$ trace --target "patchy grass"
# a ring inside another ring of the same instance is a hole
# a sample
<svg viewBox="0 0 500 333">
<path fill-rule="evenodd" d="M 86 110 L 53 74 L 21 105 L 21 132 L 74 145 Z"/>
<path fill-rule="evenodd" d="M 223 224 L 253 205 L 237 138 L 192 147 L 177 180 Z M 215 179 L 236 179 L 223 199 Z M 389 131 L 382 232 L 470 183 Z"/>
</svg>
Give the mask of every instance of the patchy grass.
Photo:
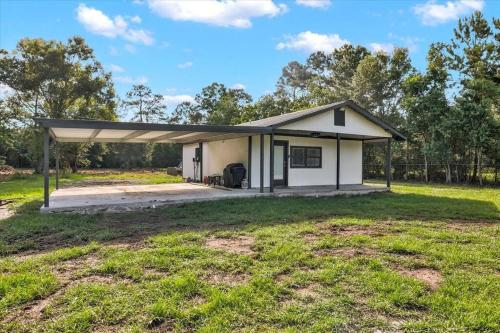
<svg viewBox="0 0 500 333">
<path fill-rule="evenodd" d="M 395 184 L 392 192 L 360 197 L 308 198 L 262 198 L 189 204 L 137 213 L 103 214 L 88 216 L 65 214 L 40 215 L 41 179 L 35 175 L 0 183 L 0 197 L 16 200 L 14 216 L 0 222 L 0 330 L 9 332 L 174 331 L 226 332 L 233 331 L 283 331 L 292 332 L 359 331 L 492 332 L 500 330 L 500 291 L 499 242 L 500 194 L 498 189 L 402 184 Z M 64 183 L 80 182 L 94 175 L 66 177 Z M 140 182 L 158 182 L 159 178 L 141 176 Z"/>
</svg>

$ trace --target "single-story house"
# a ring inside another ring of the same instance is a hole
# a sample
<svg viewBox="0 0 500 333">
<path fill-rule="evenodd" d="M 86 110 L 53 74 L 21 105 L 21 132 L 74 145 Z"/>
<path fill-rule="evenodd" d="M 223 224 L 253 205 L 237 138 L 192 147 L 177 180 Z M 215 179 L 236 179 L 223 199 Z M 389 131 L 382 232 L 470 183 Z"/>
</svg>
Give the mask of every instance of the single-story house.
<svg viewBox="0 0 500 333">
<path fill-rule="evenodd" d="M 201 181 L 212 175 L 221 175 L 227 164 L 240 162 L 246 169 L 247 187 L 272 192 L 276 186 L 289 187 L 300 187 L 324 185 L 333 186 L 363 184 L 363 146 L 368 143 L 382 142 L 387 144 L 386 168 L 387 186 L 390 186 L 390 172 L 391 140 L 405 140 L 404 136 L 393 127 L 375 116 L 351 100 L 348 100 L 232 126 L 228 125 L 188 125 L 139 123 L 83 120 L 37 119 L 37 123 L 44 129 L 43 161 L 44 171 L 44 207 L 49 207 L 49 154 L 51 138 L 55 149 L 55 186 L 59 189 L 59 164 L 58 143 L 69 142 L 171 143 L 183 144 L 183 177 Z"/>
<path fill-rule="evenodd" d="M 242 163 L 247 169 L 248 187 L 253 188 L 265 187 L 272 191 L 274 186 L 307 186 L 330 185 L 346 185 L 363 184 L 363 143 L 386 141 L 390 147 L 391 139 L 404 140 L 404 136 L 393 127 L 375 116 L 354 102 L 349 100 L 240 124 L 235 126 L 268 128 L 270 133 L 250 135 L 246 137 L 230 138 L 219 137 L 214 140 L 195 140 L 197 134 L 193 134 L 193 142 L 183 144 L 183 177 L 199 180 L 211 175 L 221 175 L 225 166 L 231 163 Z"/>
</svg>

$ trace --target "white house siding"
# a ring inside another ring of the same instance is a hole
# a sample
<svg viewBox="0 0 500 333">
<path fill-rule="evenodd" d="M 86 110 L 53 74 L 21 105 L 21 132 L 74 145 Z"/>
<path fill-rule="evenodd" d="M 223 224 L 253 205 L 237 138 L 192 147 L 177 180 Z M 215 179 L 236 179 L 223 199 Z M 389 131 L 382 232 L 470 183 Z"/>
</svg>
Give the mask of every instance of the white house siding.
<svg viewBox="0 0 500 333">
<path fill-rule="evenodd" d="M 247 162 L 248 158 L 248 137 L 240 138 L 221 141 L 208 142 L 204 148 L 203 154 L 208 159 L 204 163 L 204 175 L 206 176 L 214 174 L 222 174 L 225 167 L 231 163 L 243 163 L 245 167 L 248 171 L 248 166 Z"/>
<path fill-rule="evenodd" d="M 243 163 L 248 170 L 247 158 L 248 160 L 248 138 L 243 138 L 233 139 L 221 141 L 207 142 L 203 143 L 203 177 L 215 174 L 222 174 L 223 170 L 228 163 Z M 186 178 L 190 177 L 194 179 L 194 166 L 193 159 L 195 155 L 195 148 L 199 147 L 198 143 L 194 144 L 183 144 L 183 177 Z M 197 172 L 197 176 L 199 176 L 199 172 Z"/>
<path fill-rule="evenodd" d="M 322 147 L 322 168 L 288 168 L 288 186 L 336 185 L 336 140 L 330 139 L 322 139 L 282 136 L 275 136 L 275 140 L 280 140 L 287 141 L 289 146 L 307 146 Z M 341 140 L 341 155 L 340 184 L 362 184 L 362 141 Z M 254 136 L 252 140 L 252 187 L 257 189 L 260 185 L 260 136 Z M 269 188 L 269 135 L 265 135 L 264 146 L 264 186 Z M 290 161 L 288 161 L 288 166 L 290 165 Z"/>
<path fill-rule="evenodd" d="M 284 129 L 289 129 L 313 131 L 355 134 L 368 136 L 385 137 L 391 137 L 391 134 L 386 131 L 382 128 L 358 113 L 348 108 L 345 108 L 345 126 L 334 126 L 334 111 L 327 111 L 280 127 Z"/>
</svg>

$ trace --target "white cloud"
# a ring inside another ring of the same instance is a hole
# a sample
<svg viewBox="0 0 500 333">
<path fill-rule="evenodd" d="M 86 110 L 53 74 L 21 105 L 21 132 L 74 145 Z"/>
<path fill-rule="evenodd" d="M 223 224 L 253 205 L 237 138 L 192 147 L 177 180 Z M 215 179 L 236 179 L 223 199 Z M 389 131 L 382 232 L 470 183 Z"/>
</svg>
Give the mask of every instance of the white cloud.
<svg viewBox="0 0 500 333">
<path fill-rule="evenodd" d="M 118 76 L 113 79 L 116 81 L 116 82 L 124 84 L 143 84 L 147 83 L 148 79 L 144 76 L 134 77 L 136 78 L 129 76 Z"/>
<path fill-rule="evenodd" d="M 136 51 L 137 51 L 135 46 L 131 44 L 125 44 L 125 46 L 124 47 L 126 51 L 132 54 L 136 53 Z"/>
<path fill-rule="evenodd" d="M 246 86 L 243 84 L 241 83 L 237 83 L 235 84 L 230 88 L 235 89 L 242 89 L 242 90 L 246 89 Z"/>
<path fill-rule="evenodd" d="M 0 84 L 0 99 L 3 99 L 8 97 L 14 94 L 14 89 L 13 89 L 9 86 L 5 84 L 1 83 Z"/>
<path fill-rule="evenodd" d="M 444 4 L 439 4 L 434 0 L 430 0 L 425 3 L 419 4 L 413 8 L 414 13 L 418 16 L 423 24 L 428 25 L 438 25 L 449 21 L 456 20 L 461 16 L 469 13 L 475 10 L 482 10 L 484 4 L 484 0 L 464 0 L 448 1 Z"/>
<path fill-rule="evenodd" d="M 117 15 L 112 19 L 101 11 L 92 7 L 88 7 L 84 4 L 80 4 L 77 9 L 77 20 L 89 31 L 95 34 L 104 36 L 110 38 L 120 37 L 132 42 L 142 43 L 146 45 L 152 45 L 154 42 L 151 32 L 140 29 L 132 29 L 128 27 L 128 23 L 121 15 Z"/>
<path fill-rule="evenodd" d="M 183 69 L 187 69 L 192 67 L 193 65 L 193 63 L 189 61 L 188 62 L 182 63 L 177 65 L 178 68 Z"/>
<path fill-rule="evenodd" d="M 392 52 L 394 49 L 394 45 L 390 43 L 370 43 L 369 45 L 372 50 L 372 51 L 377 52 L 392 53 Z"/>
<path fill-rule="evenodd" d="M 318 51 L 331 52 L 345 44 L 349 44 L 349 41 L 341 38 L 338 34 L 322 34 L 314 33 L 310 31 L 306 31 L 294 36 L 285 36 L 286 41 L 278 43 L 276 47 L 279 50 L 287 49 L 300 50 L 305 51 L 310 53 Z"/>
<path fill-rule="evenodd" d="M 152 11 L 161 16 L 167 18 L 177 21 L 191 21 L 225 27 L 248 28 L 252 26 L 251 19 L 255 17 L 263 17 L 261 16 L 272 17 L 284 13 L 287 9 L 286 5 L 282 4 L 275 4 L 272 0 L 250 1 L 243 1 L 227 0 L 223 1 L 213 0 L 171 1 L 155 0 L 148 0 L 149 6 Z"/>
<path fill-rule="evenodd" d="M 138 24 L 140 24 L 142 21 L 141 17 L 140 17 L 137 15 L 136 15 L 130 18 L 131 23 L 132 22 Z"/>
<path fill-rule="evenodd" d="M 114 64 L 110 64 L 109 67 L 110 70 L 115 73 L 120 73 L 125 72 L 125 69 L 122 67 L 118 65 Z"/>
<path fill-rule="evenodd" d="M 329 0 L 296 0 L 296 3 L 299 5 L 314 8 L 323 8 L 321 9 L 327 8 L 331 5 L 331 1 Z"/>
<path fill-rule="evenodd" d="M 188 102 L 195 103 L 195 99 L 192 96 L 188 95 L 165 95 L 164 94 L 163 99 L 168 108 L 172 110 L 176 108 L 177 105 L 183 102 Z"/>
</svg>

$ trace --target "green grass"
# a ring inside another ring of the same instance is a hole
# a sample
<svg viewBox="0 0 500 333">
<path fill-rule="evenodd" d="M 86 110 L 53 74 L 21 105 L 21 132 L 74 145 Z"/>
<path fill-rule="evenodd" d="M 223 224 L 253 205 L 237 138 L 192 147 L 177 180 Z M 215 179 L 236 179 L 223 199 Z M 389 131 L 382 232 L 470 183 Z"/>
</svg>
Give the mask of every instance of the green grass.
<svg viewBox="0 0 500 333">
<path fill-rule="evenodd" d="M 37 175 L 0 182 L 0 198 L 14 198 L 16 214 L 0 223 L 0 330 L 12 332 L 170 331 L 229 332 L 237 331 L 324 332 L 328 331 L 345 332 L 401 331 L 416 332 L 496 332 L 500 330 L 500 244 L 499 239 L 500 191 L 494 188 L 396 183 L 392 192 L 358 197 L 312 198 L 262 198 L 189 204 L 136 213 L 85 215 L 58 214 L 42 215 L 37 212 L 41 202 L 41 179 Z M 130 174 L 103 177 L 152 183 L 179 180 L 166 178 L 162 175 Z M 100 176 L 72 175 L 62 181 L 68 184 Z M 432 283 L 415 273 L 425 271 L 433 273 L 437 280 Z"/>
</svg>

